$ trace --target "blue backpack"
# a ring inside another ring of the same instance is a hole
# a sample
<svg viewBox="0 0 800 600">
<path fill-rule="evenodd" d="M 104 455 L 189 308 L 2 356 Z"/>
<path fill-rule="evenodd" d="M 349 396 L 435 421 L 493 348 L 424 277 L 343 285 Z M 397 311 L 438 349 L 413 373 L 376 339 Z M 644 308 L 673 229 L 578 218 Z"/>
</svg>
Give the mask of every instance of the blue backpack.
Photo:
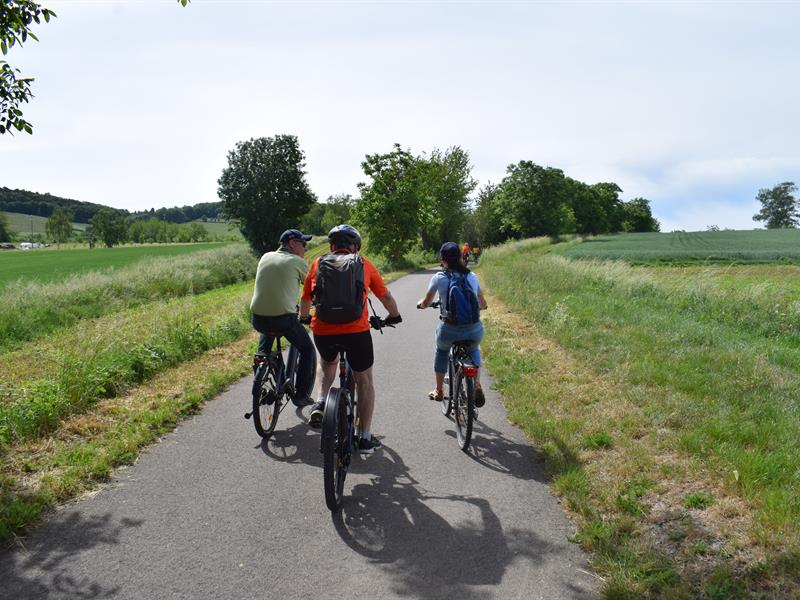
<svg viewBox="0 0 800 600">
<path fill-rule="evenodd" d="M 446 274 L 448 278 L 448 291 L 445 306 L 445 321 L 450 324 L 459 325 L 467 325 L 479 322 L 479 306 L 477 296 L 467 280 L 467 274 L 460 274 L 447 271 Z"/>
</svg>

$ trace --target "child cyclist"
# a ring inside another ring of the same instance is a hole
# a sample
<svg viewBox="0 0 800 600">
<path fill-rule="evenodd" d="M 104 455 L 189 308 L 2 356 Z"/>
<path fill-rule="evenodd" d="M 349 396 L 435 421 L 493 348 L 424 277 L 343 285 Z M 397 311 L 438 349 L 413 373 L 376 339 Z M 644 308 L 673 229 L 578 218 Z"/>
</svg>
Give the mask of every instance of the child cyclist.
<svg viewBox="0 0 800 600">
<path fill-rule="evenodd" d="M 453 343 L 460 340 L 472 340 L 473 344 L 469 349 L 470 356 L 476 366 L 480 367 L 481 363 L 479 345 L 485 331 L 479 317 L 475 323 L 465 324 L 456 324 L 448 317 L 447 302 L 451 280 L 456 277 L 465 277 L 469 287 L 476 297 L 480 309 L 487 309 L 487 304 L 477 276 L 465 266 L 458 244 L 451 242 L 441 245 L 440 254 L 442 271 L 434 275 L 430 281 L 426 295 L 417 304 L 417 308 L 423 309 L 429 307 L 437 295 L 441 301 L 440 310 L 440 322 L 435 334 L 436 348 L 434 363 L 435 389 L 428 395 L 431 400 L 441 401 L 444 394 L 443 390 L 444 378 L 448 370 L 449 350 Z M 476 377 L 475 404 L 477 408 L 485 405 L 485 396 L 481 386 L 479 377 Z"/>
</svg>

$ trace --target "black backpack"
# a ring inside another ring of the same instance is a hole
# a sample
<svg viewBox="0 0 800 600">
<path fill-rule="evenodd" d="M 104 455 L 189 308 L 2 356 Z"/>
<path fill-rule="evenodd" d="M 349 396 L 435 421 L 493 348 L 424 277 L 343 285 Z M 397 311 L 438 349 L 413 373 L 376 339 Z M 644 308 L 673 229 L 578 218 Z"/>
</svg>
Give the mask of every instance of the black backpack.
<svg viewBox="0 0 800 600">
<path fill-rule="evenodd" d="M 479 312 L 479 305 L 477 296 L 467 280 L 467 275 L 445 271 L 448 278 L 448 291 L 445 305 L 446 317 L 446 322 L 451 324 L 460 325 L 465 325 L 477 323 L 480 319 Z"/>
<path fill-rule="evenodd" d="M 313 298 L 317 318 L 327 323 L 346 323 L 358 320 L 363 315 L 364 301 L 364 261 L 358 254 L 327 254 L 320 257 L 317 264 L 317 272 Z"/>
</svg>

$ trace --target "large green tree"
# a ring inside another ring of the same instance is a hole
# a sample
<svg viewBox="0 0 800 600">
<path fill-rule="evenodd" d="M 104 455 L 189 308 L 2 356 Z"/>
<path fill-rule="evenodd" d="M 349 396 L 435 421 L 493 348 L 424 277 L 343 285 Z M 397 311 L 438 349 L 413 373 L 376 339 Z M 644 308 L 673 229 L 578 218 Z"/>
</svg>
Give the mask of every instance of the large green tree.
<svg viewBox="0 0 800 600">
<path fill-rule="evenodd" d="M 59 249 L 61 243 L 69 239 L 72 233 L 72 227 L 73 215 L 60 208 L 56 208 L 48 219 L 45 226 L 47 236 L 56 242 Z"/>
<path fill-rule="evenodd" d="M 29 39 L 39 40 L 31 29 L 34 23 L 38 24 L 43 20 L 48 23 L 50 18 L 56 16 L 54 12 L 31 0 L 0 0 L 0 50 L 5 57 L 13 46 L 21 46 Z M 33 79 L 29 77 L 21 77 L 19 69 L 14 68 L 4 60 L 0 60 L 0 134 L 11 133 L 15 130 L 32 133 L 32 126 L 23 116 L 21 105 L 28 102 L 32 96 L 30 85 Z"/>
<path fill-rule="evenodd" d="M 494 202 L 494 210 L 498 210 L 502 228 L 515 238 L 543 236 L 556 236 L 561 234 L 575 232 L 575 215 L 568 203 L 569 186 L 566 178 L 561 170 L 549 167 L 543 167 L 530 161 L 521 161 L 509 166 Z"/>
<path fill-rule="evenodd" d="M 478 183 L 472 178 L 469 153 L 455 145 L 444 152 L 434 149 L 428 160 L 421 159 L 421 188 L 423 195 L 421 208 L 422 220 L 421 236 L 423 247 L 429 250 L 438 249 L 444 241 L 458 241 L 468 214 L 469 196 L 476 187 Z"/>
<path fill-rule="evenodd" d="M 658 220 L 653 217 L 650 206 L 650 202 L 645 198 L 639 197 L 628 201 L 622 202 L 621 209 L 623 217 L 622 230 L 628 232 L 656 232 L 660 231 L 660 224 Z"/>
<path fill-rule="evenodd" d="M 11 242 L 12 236 L 8 220 L 4 213 L 0 212 L 0 242 Z"/>
<path fill-rule="evenodd" d="M 794 194 L 797 190 L 795 183 L 790 181 L 781 183 L 769 189 L 760 189 L 756 197 L 762 206 L 761 210 L 752 218 L 757 221 L 765 221 L 767 229 L 790 228 L 797 227 L 800 216 L 798 212 L 797 201 Z"/>
<path fill-rule="evenodd" d="M 358 184 L 361 194 L 353 210 L 353 218 L 356 225 L 364 229 L 368 237 L 370 250 L 380 253 L 397 263 L 408 249 L 416 243 L 419 238 L 423 215 L 423 188 L 424 166 L 420 160 L 396 143 L 391 153 L 367 155 L 362 163 L 362 168 L 371 181 Z"/>
<path fill-rule="evenodd" d="M 351 219 L 351 212 L 355 202 L 350 194 L 340 194 L 329 196 L 327 200 L 323 202 L 315 202 L 300 222 L 300 229 L 306 233 L 310 233 L 316 235 L 325 235 L 335 226 L 339 224 L 348 223 Z"/>
<path fill-rule="evenodd" d="M 109 248 L 126 241 L 128 233 L 128 223 L 124 216 L 111 209 L 101 209 L 92 217 L 91 221 L 93 236 L 99 238 Z"/>
<path fill-rule="evenodd" d="M 218 195 L 222 201 L 221 210 L 225 216 L 235 222 L 244 237 L 258 254 L 262 254 L 275 248 L 280 235 L 285 229 L 298 227 L 302 218 L 316 201 L 308 185 L 305 175 L 305 157 L 299 146 L 297 137 L 292 135 L 278 135 L 273 137 L 263 137 L 237 143 L 235 149 L 228 153 L 228 164 L 218 181 Z"/>
</svg>

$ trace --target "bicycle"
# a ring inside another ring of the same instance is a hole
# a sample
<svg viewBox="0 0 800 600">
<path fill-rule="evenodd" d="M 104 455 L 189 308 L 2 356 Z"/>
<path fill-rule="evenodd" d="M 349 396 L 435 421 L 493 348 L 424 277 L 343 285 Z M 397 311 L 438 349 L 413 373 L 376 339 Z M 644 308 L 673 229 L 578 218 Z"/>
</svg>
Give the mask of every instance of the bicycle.
<svg viewBox="0 0 800 600">
<path fill-rule="evenodd" d="M 284 362 L 281 344 L 282 335 L 275 333 L 275 350 L 267 354 L 257 353 L 254 358 L 255 377 L 252 394 L 252 411 L 244 414 L 245 419 L 253 418 L 254 425 L 257 433 L 264 439 L 269 439 L 275 429 L 279 415 L 295 395 L 295 381 L 299 359 L 299 351 L 290 343 L 286 362 Z M 316 352 L 313 357 L 316 361 Z"/>
<path fill-rule="evenodd" d="M 322 422 L 321 446 L 320 450 L 323 455 L 323 470 L 324 490 L 326 505 L 331 512 L 335 512 L 341 507 L 343 496 L 344 484 L 353 454 L 356 450 L 358 440 L 356 435 L 359 425 L 354 375 L 344 352 L 340 350 L 339 371 L 339 387 L 331 387 L 326 398 Z M 375 314 L 370 320 L 371 327 L 382 332 L 383 327 L 395 327 Z"/>
<path fill-rule="evenodd" d="M 468 348 L 474 344 L 474 340 L 458 340 L 453 343 L 448 353 L 448 395 L 443 395 L 440 405 L 443 416 L 448 416 L 452 413 L 456 427 L 457 441 L 462 451 L 467 452 L 471 441 L 474 420 L 478 417 L 475 407 L 475 383 L 478 373 L 478 368 L 473 362 L 468 352 Z M 430 308 L 440 308 L 441 300 L 430 303 Z"/>
</svg>

